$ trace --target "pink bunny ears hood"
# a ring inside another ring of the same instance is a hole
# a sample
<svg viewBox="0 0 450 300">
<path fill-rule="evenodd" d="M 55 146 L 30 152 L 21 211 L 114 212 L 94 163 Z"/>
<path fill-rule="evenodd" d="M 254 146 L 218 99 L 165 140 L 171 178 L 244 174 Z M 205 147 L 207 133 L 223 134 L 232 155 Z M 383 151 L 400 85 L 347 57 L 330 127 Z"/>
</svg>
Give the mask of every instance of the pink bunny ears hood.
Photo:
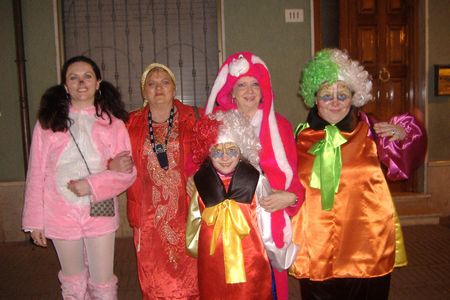
<svg viewBox="0 0 450 300">
<path fill-rule="evenodd" d="M 217 104 L 221 110 L 236 109 L 237 107 L 235 103 L 233 103 L 231 94 L 233 88 L 238 79 L 245 76 L 253 77 L 259 81 L 262 95 L 262 100 L 259 106 L 259 108 L 269 111 L 273 100 L 273 95 L 269 72 L 267 67 L 263 61 L 257 56 L 249 52 L 237 52 L 236 54 L 230 55 L 221 67 L 214 83 L 205 109 L 206 114 L 212 113 L 216 104 Z"/>
<path fill-rule="evenodd" d="M 232 90 L 235 84 L 241 77 L 248 76 L 253 77 L 258 80 L 260 86 L 262 98 L 258 108 L 263 111 L 259 136 L 262 147 L 260 154 L 260 164 L 262 169 L 267 175 L 272 187 L 279 189 L 287 189 L 291 184 L 293 177 L 293 172 L 286 155 L 278 126 L 273 103 L 274 98 L 271 83 L 270 74 L 266 65 L 259 57 L 249 52 L 238 52 L 228 57 L 219 70 L 218 74 L 211 90 L 205 109 L 205 114 L 209 114 L 217 110 L 224 110 L 237 109 L 236 103 L 232 100 Z"/>
</svg>

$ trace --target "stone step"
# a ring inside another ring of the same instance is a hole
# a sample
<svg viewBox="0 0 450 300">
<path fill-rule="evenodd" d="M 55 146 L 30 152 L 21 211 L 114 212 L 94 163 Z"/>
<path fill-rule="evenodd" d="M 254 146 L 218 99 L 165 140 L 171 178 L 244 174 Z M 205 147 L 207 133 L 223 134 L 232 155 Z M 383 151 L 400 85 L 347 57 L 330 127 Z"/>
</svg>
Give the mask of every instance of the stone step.
<svg viewBox="0 0 450 300">
<path fill-rule="evenodd" d="M 439 210 L 436 206 L 432 203 L 430 194 L 418 193 L 393 193 L 393 197 L 396 208 L 400 219 L 400 223 L 404 226 L 419 225 L 435 224 L 439 224 L 440 215 Z"/>
<path fill-rule="evenodd" d="M 427 215 L 424 214 L 420 215 L 415 215 L 399 216 L 401 226 L 405 226 L 424 225 L 436 225 L 440 223 L 440 218 L 439 214 L 431 214 Z"/>
</svg>

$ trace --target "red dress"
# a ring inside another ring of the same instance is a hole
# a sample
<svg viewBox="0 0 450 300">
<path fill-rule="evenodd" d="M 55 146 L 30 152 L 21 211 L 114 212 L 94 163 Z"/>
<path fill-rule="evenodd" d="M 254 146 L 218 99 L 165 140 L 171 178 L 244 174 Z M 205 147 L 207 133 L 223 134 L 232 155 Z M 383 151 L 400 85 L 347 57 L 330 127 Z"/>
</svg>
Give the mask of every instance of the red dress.
<svg viewBox="0 0 450 300">
<path fill-rule="evenodd" d="M 160 167 L 155 154 L 150 143 L 147 117 L 149 108 L 145 107 L 132 113 L 128 125 L 134 159 L 138 173 L 136 181 L 128 191 L 128 218 L 134 232 L 139 280 L 144 299 L 198 299 L 197 267 L 196 260 L 187 255 L 185 249 L 185 223 L 188 203 L 185 190 L 186 178 L 185 169 L 186 157 L 189 152 L 191 129 L 196 119 L 192 108 L 184 105 L 180 101 L 175 101 L 176 111 L 167 147 L 169 168 L 166 172 Z M 153 124 L 156 143 L 164 143 L 168 124 Z"/>
</svg>

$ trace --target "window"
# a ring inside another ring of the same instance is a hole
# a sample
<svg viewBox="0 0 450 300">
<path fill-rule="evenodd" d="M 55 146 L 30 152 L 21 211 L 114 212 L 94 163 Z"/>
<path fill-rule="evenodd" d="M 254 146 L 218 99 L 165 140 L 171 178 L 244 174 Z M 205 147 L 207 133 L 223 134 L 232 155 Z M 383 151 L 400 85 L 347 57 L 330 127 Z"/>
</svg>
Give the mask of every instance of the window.
<svg viewBox="0 0 450 300">
<path fill-rule="evenodd" d="M 158 62 L 168 66 L 175 74 L 177 81 L 177 98 L 188 104 L 203 107 L 218 69 L 218 41 L 217 4 L 216 0 L 96 0 L 62 0 L 65 59 L 78 55 L 90 56 L 100 67 L 103 78 L 118 87 L 128 110 L 136 109 L 142 105 L 140 86 L 140 77 L 144 68 L 152 62 Z"/>
</svg>

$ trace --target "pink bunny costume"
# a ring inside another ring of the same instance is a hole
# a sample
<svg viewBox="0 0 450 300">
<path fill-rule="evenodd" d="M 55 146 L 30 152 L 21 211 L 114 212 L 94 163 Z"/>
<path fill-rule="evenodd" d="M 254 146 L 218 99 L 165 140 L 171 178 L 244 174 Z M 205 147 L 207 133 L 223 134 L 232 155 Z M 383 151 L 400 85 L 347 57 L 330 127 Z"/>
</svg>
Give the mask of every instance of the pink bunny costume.
<svg viewBox="0 0 450 300">
<path fill-rule="evenodd" d="M 129 137 L 123 122 L 113 116 L 111 125 L 106 115 L 104 119 L 95 116 L 95 107 L 93 106 L 80 111 L 71 108 L 69 115 L 74 122 L 70 128 L 93 174 L 89 174 L 78 150 L 69 132 L 54 132 L 50 129 L 44 130 L 39 123 L 35 124 L 27 177 L 22 224 L 22 228 L 26 231 L 37 229 L 43 230 L 46 237 L 53 239 L 75 240 L 85 237 L 95 237 L 115 231 L 119 225 L 119 216 L 117 199 L 115 199 L 115 208 L 116 212 L 114 217 L 91 217 L 89 213 L 90 209 L 90 198 L 94 201 L 100 201 L 116 196 L 128 188 L 133 182 L 136 176 L 136 169 L 131 174 L 115 172 L 107 170 L 107 161 L 122 151 L 131 151 Z M 82 197 L 78 197 L 67 189 L 67 182 L 76 179 L 87 178 L 93 195 Z"/>
</svg>

